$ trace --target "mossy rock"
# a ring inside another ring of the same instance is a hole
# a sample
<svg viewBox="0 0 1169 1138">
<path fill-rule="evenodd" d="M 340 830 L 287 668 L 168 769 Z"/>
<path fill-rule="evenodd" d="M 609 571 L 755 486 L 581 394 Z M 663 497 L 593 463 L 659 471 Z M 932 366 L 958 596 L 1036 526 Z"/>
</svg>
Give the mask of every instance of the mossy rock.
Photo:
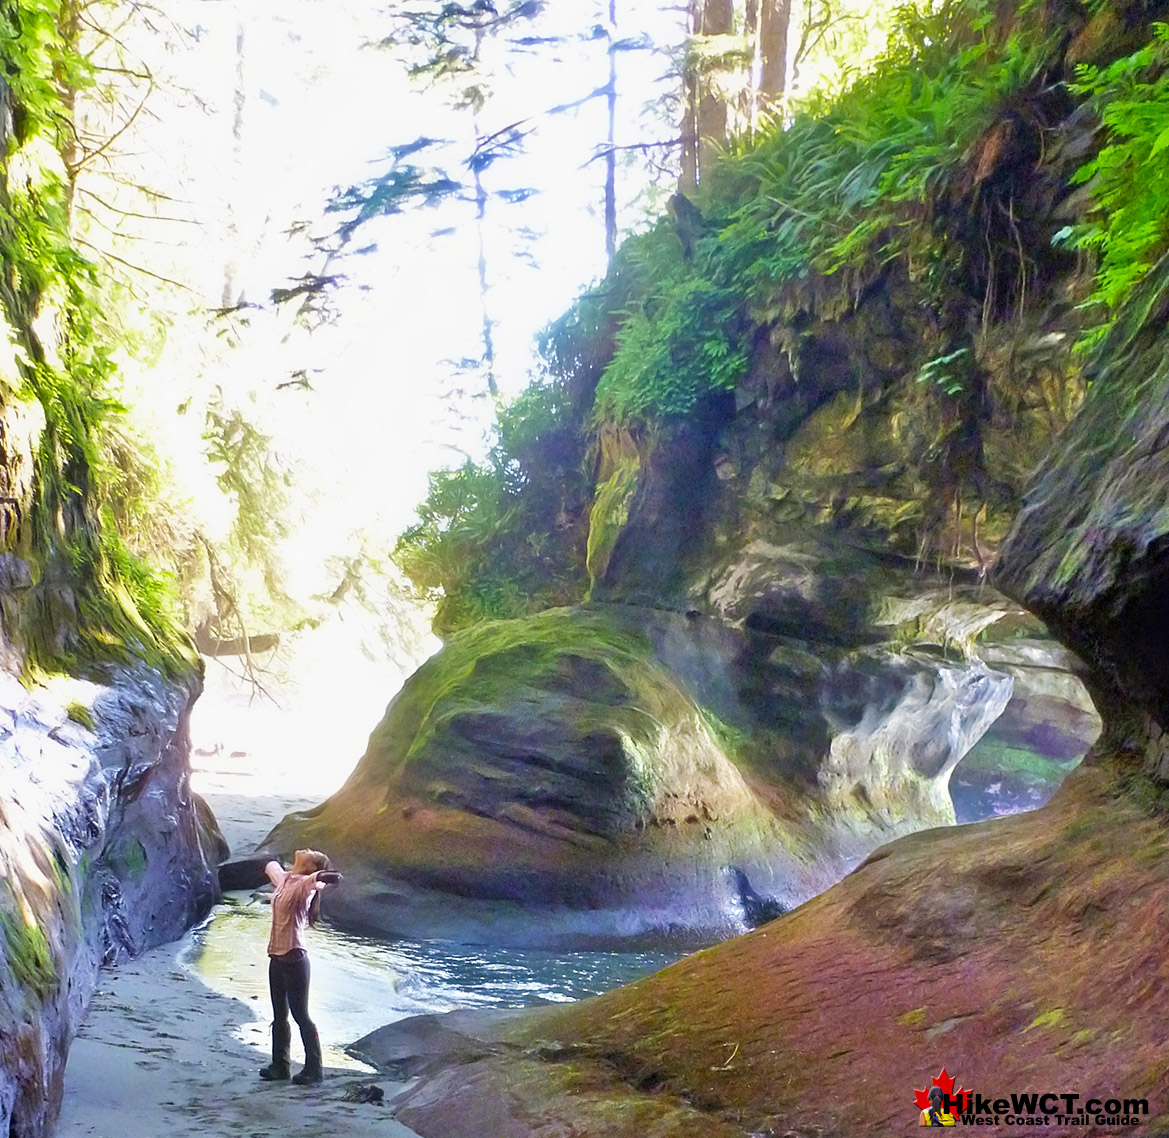
<svg viewBox="0 0 1169 1138">
<path fill-rule="evenodd" d="M 769 849 L 782 848 L 777 820 L 758 800 L 720 744 L 703 710 L 654 659 L 650 641 L 601 608 L 555 609 L 524 620 L 487 623 L 457 635 L 410 679 L 370 738 L 369 747 L 345 787 L 315 811 L 285 819 L 268 841 L 283 852 L 305 843 L 326 850 L 366 883 L 338 891 L 334 906 L 368 905 L 374 881 L 388 879 L 479 903 L 609 914 L 596 918 L 611 934 L 633 910 L 657 912 L 648 923 L 692 920 L 712 936 L 732 931 L 735 888 L 724 867 L 760 861 Z"/>
<path fill-rule="evenodd" d="M 1164 600 L 1169 583 L 1169 452 L 1163 443 L 1169 430 L 1169 359 L 1165 351 L 1165 328 L 1169 315 L 1169 259 L 1166 255 L 1151 271 L 1123 310 L 1084 374 L 1092 386 L 1087 401 L 1036 473 L 994 570 L 995 584 L 1044 620 L 1056 637 L 1078 654 L 1089 667 L 1088 682 L 1107 721 L 1110 707 L 1123 716 L 1137 705 L 1164 729 L 1169 728 L 1169 675 L 1164 666 L 1165 643 L 1169 642 L 1169 611 Z M 1160 777 L 1169 781 L 1169 764 L 1157 755 L 1150 758 Z"/>
<path fill-rule="evenodd" d="M 465 1138 L 480 1132 L 484 1104 L 502 1100 L 530 1134 L 572 1128 L 581 1116 L 576 1097 L 584 1087 L 591 1103 L 684 1102 L 706 1117 L 671 1121 L 653 1133 L 665 1135 L 740 1133 L 821 1134 L 828 1138 L 880 1138 L 918 1126 L 913 1094 L 945 1067 L 963 1085 L 991 1095 L 1017 1088 L 1061 1087 L 1134 1098 L 1142 1129 L 1164 1134 L 1169 1118 L 1164 1094 L 1163 927 L 1157 916 L 1169 901 L 1169 864 L 1165 823 L 1138 802 L 1122 758 L 1104 755 L 1100 764 L 1077 771 L 1045 809 L 1023 816 L 914 835 L 886 846 L 832 889 L 775 922 L 591 1001 L 528 1011 L 477 1035 L 446 1056 L 433 1056 L 421 1078 L 397 1103 L 402 1116 L 420 1131 Z M 636 1128 L 590 1123 L 600 1112 L 591 1104 L 580 1133 L 635 1138 Z"/>
</svg>

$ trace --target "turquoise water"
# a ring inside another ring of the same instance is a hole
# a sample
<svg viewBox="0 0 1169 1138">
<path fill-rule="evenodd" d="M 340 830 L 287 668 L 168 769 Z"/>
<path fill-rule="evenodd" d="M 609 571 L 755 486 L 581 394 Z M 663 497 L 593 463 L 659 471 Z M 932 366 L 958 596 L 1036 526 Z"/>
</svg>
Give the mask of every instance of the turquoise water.
<svg viewBox="0 0 1169 1138">
<path fill-rule="evenodd" d="M 311 970 L 310 1009 L 325 1044 L 327 1064 L 354 1066 L 341 1048 L 378 1027 L 412 1015 L 466 1008 L 510 1008 L 580 999 L 625 984 L 668 965 L 680 955 L 660 952 L 553 952 L 458 945 L 445 942 L 379 941 L 320 925 L 308 933 Z M 271 909 L 260 901 L 228 898 L 191 937 L 182 954 L 183 962 L 214 990 L 241 1001 L 252 1011 L 241 1015 L 240 1036 L 263 1052 L 268 1046 L 269 1005 L 266 949 Z"/>
</svg>

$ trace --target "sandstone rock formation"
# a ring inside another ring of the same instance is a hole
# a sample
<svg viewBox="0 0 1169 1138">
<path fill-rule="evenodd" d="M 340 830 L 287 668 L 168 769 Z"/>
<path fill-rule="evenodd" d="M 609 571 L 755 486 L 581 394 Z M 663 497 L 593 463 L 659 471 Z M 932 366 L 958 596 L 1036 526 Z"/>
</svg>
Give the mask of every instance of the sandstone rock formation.
<svg viewBox="0 0 1169 1138">
<path fill-rule="evenodd" d="M 175 938 L 207 913 L 218 894 L 213 865 L 227 853 L 209 811 L 189 787 L 187 719 L 199 685 L 193 675 L 180 683 L 142 666 L 114 670 L 104 684 L 59 677 L 27 690 L 10 673 L 0 673 L 0 1037 L 0 1132 L 37 1138 L 50 1132 L 59 1106 L 67 1051 L 95 985 L 99 966 Z"/>
<path fill-rule="evenodd" d="M 455 637 L 407 683 L 371 737 L 369 748 L 344 788 L 317 809 L 285 819 L 266 844 L 285 856 L 302 844 L 326 849 L 346 870 L 347 887 L 330 897 L 330 915 L 345 926 L 387 934 L 534 944 L 605 943 L 649 937 L 709 941 L 746 928 L 753 896 L 787 908 L 823 889 L 884 840 L 922 827 L 955 821 L 948 788 L 956 766 L 1008 704 L 1015 680 L 952 645 L 894 645 L 873 622 L 861 620 L 826 644 L 811 623 L 800 629 L 808 639 L 732 626 L 726 621 L 624 605 L 592 605 L 474 628 Z M 1001 600 L 998 609 L 969 605 L 988 622 L 1011 612 Z M 943 597 L 920 608 L 934 615 L 951 602 Z"/>
</svg>

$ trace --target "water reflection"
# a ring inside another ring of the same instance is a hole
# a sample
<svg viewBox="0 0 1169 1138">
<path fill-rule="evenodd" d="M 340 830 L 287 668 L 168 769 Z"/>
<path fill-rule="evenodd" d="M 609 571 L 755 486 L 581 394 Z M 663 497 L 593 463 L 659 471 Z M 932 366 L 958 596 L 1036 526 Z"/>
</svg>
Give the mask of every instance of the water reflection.
<svg viewBox="0 0 1169 1138">
<path fill-rule="evenodd" d="M 377 941 L 321 925 L 309 932 L 309 951 L 312 964 L 311 1009 L 325 1043 L 327 1064 L 354 1066 L 339 1048 L 376 1028 L 412 1015 L 476 1007 L 515 1008 L 539 1003 L 577 1000 L 630 982 L 677 960 L 677 953 L 560 952 L 454 945 L 445 942 Z M 270 923 L 270 908 L 260 900 L 227 898 L 208 923 L 191 935 L 181 958 L 210 987 L 251 1007 L 254 1019 L 240 1028 L 241 1037 L 261 1050 L 267 1050 L 269 1015 L 266 946 Z"/>
</svg>

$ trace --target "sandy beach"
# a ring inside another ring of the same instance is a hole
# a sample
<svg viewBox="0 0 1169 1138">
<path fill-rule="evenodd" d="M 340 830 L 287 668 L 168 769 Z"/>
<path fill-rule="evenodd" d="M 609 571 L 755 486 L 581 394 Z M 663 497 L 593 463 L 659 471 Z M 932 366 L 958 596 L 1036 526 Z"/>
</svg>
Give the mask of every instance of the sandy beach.
<svg viewBox="0 0 1169 1138">
<path fill-rule="evenodd" d="M 266 1063 L 268 1001 L 253 994 L 254 1005 L 211 991 L 183 961 L 195 933 L 183 941 L 167 944 L 101 973 L 84 1025 L 70 1052 L 57 1138 L 179 1138 L 234 1135 L 238 1138 L 289 1138 L 343 1134 L 350 1138 L 408 1138 L 415 1133 L 392 1119 L 390 1107 L 352 1101 L 355 1088 L 372 1083 L 382 1088 L 387 1104 L 404 1086 L 363 1071 L 357 1064 L 339 1068 L 340 1047 L 352 1040 L 328 1038 L 326 1024 L 322 1025 L 327 1077 L 320 1086 L 302 1088 L 286 1083 L 267 1084 L 258 1078 L 258 1068 Z M 193 721 L 193 786 L 208 800 L 234 853 L 250 851 L 284 813 L 316 803 L 334 787 L 321 780 L 344 778 L 344 768 L 323 774 L 316 764 L 290 762 L 289 734 L 301 724 L 284 722 L 282 738 L 272 730 L 280 713 L 216 699 L 209 691 L 203 722 Z M 293 1069 L 299 1068 L 300 1040 L 294 1028 Z M 263 955 L 245 964 L 263 972 Z M 253 737 L 241 739 L 244 726 L 252 728 Z"/>
<path fill-rule="evenodd" d="M 286 1083 L 266 1084 L 256 1076 L 266 1056 L 235 1037 L 236 1030 L 249 1018 L 249 1009 L 208 989 L 176 961 L 179 946 L 171 943 L 104 973 L 83 1027 L 70 1052 L 58 1138 L 180 1138 L 235 1135 L 239 1138 L 306 1138 L 343 1133 L 350 1138 L 408 1138 L 415 1133 L 392 1119 L 390 1107 L 351 1101 L 355 1087 L 372 1083 L 383 1088 L 387 1103 L 403 1086 L 352 1070 L 327 1069 L 324 1083 L 306 1089 Z"/>
</svg>

